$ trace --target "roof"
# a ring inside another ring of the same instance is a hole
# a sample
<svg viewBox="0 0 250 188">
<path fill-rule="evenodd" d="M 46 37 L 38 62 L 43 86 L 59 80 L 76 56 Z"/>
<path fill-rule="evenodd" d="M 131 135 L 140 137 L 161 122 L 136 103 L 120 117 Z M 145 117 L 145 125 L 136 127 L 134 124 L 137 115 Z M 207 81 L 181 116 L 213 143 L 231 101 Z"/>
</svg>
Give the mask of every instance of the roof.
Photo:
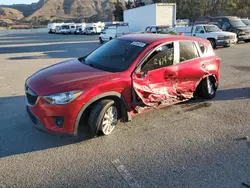
<svg viewBox="0 0 250 188">
<path fill-rule="evenodd" d="M 159 41 L 164 40 L 165 38 L 166 42 L 168 39 L 169 41 L 174 40 L 180 39 L 183 40 L 197 40 L 195 41 L 203 40 L 195 37 L 188 37 L 179 35 L 175 35 L 159 34 L 143 33 L 139 33 L 141 34 L 130 34 L 124 35 L 118 38 L 120 39 L 134 41 L 140 42 L 144 43 L 149 44 Z"/>
</svg>

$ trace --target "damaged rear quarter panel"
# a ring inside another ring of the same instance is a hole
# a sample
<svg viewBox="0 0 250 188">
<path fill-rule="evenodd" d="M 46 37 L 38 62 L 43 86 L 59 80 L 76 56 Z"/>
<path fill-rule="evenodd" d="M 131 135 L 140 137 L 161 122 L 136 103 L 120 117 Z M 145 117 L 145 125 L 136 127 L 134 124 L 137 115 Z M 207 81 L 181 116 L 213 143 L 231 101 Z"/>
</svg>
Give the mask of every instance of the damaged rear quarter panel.
<svg viewBox="0 0 250 188">
<path fill-rule="evenodd" d="M 219 79 L 220 59 L 215 55 L 208 57 L 202 57 L 194 59 L 174 65 L 154 70 L 148 71 L 147 75 L 143 77 L 143 73 L 135 73 L 132 75 L 133 83 L 133 87 L 136 93 L 144 103 L 148 106 L 152 106 L 156 107 L 160 104 L 166 105 L 170 105 L 174 104 L 188 100 L 193 97 L 196 88 L 202 79 L 208 76 L 212 75 L 215 77 L 217 86 Z"/>
</svg>

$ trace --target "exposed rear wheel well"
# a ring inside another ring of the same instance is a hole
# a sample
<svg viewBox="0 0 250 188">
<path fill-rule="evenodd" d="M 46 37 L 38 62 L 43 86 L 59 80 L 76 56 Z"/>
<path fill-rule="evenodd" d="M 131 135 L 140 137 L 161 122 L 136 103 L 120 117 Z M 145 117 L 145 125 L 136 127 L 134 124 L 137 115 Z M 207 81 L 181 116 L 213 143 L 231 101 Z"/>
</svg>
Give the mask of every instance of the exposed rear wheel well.
<svg viewBox="0 0 250 188">
<path fill-rule="evenodd" d="M 202 96 L 199 96 L 200 91 L 199 93 L 199 91 L 201 88 L 201 84 L 203 80 L 209 78 L 211 81 L 211 83 L 212 81 L 217 91 L 218 85 L 217 80 L 215 76 L 213 75 L 209 75 L 201 79 L 199 83 L 196 87 L 195 94 L 195 96 L 200 97 Z"/>
</svg>

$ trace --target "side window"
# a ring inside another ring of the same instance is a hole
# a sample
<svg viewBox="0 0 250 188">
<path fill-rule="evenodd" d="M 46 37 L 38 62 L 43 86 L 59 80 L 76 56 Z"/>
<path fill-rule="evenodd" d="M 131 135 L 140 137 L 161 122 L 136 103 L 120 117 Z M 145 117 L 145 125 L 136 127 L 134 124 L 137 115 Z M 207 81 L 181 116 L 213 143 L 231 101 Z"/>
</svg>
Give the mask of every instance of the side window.
<svg viewBox="0 0 250 188">
<path fill-rule="evenodd" d="M 205 33 L 204 28 L 200 26 L 197 26 L 195 30 L 195 33 Z"/>
<path fill-rule="evenodd" d="M 181 41 L 179 42 L 180 52 L 180 62 L 181 62 L 197 58 L 198 56 L 199 58 L 199 55 L 196 47 L 194 42 L 190 41 Z"/>
<path fill-rule="evenodd" d="M 151 70 L 158 69 L 164 67 L 173 65 L 174 61 L 174 43 L 170 43 L 163 46 L 158 47 L 147 59 L 145 62 L 145 64 L 143 65 L 141 70 L 144 72 L 150 71 Z"/>
<path fill-rule="evenodd" d="M 151 30 L 152 33 L 156 33 L 156 28 L 154 27 L 152 27 Z"/>
<path fill-rule="evenodd" d="M 229 29 L 230 27 L 230 23 L 226 22 L 224 22 L 221 29 L 225 31 Z"/>
<path fill-rule="evenodd" d="M 150 27 L 147 27 L 146 30 L 147 33 L 150 32 Z"/>
<path fill-rule="evenodd" d="M 203 55 L 205 55 L 206 54 L 208 49 L 207 48 L 207 47 L 200 43 L 198 43 L 200 49 Z"/>
<path fill-rule="evenodd" d="M 203 56 L 203 57 L 207 57 L 215 55 L 214 52 L 213 48 L 211 46 L 207 46 L 200 43 L 198 43 L 200 49 Z"/>
</svg>

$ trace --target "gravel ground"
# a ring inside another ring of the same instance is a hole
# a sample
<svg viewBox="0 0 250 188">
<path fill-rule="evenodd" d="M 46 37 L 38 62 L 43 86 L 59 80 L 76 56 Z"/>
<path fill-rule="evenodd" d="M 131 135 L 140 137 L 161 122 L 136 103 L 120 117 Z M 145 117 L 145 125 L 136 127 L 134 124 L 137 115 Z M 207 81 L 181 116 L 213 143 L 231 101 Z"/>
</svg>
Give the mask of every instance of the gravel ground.
<svg viewBox="0 0 250 188">
<path fill-rule="evenodd" d="M 97 36 L 72 36 L 51 35 L 44 33 L 26 33 L 0 36 L 0 169 L 0 187 L 116 187 L 140 187 L 151 188 L 155 187 L 208 188 L 243 188 L 242 182 L 250 181 L 250 142 L 240 138 L 250 135 L 250 44 L 241 44 L 228 48 L 220 48 L 215 51 L 222 59 L 220 88 L 215 99 L 208 101 L 192 101 L 147 113 L 133 118 L 132 122 L 119 125 L 112 135 L 104 137 L 100 137 L 89 140 L 84 140 L 77 138 L 53 136 L 38 131 L 34 128 L 25 111 L 24 94 L 24 85 L 25 79 L 39 69 L 64 60 L 82 56 L 99 46 L 97 42 Z"/>
</svg>

